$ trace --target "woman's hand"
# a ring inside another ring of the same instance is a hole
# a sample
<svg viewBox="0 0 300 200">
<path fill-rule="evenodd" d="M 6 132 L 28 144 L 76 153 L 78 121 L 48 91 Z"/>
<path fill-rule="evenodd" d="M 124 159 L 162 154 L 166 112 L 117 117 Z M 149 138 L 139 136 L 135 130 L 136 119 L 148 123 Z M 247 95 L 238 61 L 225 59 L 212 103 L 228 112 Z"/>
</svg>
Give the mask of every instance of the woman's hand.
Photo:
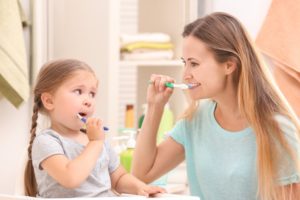
<svg viewBox="0 0 300 200">
<path fill-rule="evenodd" d="M 167 76 L 161 75 L 152 74 L 150 79 L 147 94 L 147 100 L 148 104 L 158 104 L 165 105 L 168 101 L 170 97 L 173 92 L 173 89 L 169 88 L 168 89 L 165 85 L 166 82 L 174 82 L 174 79 L 171 78 Z"/>
<path fill-rule="evenodd" d="M 86 125 L 87 129 L 86 131 L 88 138 L 90 141 L 97 140 L 104 140 L 105 136 L 103 128 L 102 121 L 100 119 L 92 118 L 88 118 Z"/>
<path fill-rule="evenodd" d="M 156 194 L 160 193 L 164 193 L 166 192 L 165 189 L 162 188 L 157 186 L 148 185 L 144 184 L 144 185 L 138 188 L 137 195 L 148 196 L 146 197 L 153 196 Z"/>
</svg>

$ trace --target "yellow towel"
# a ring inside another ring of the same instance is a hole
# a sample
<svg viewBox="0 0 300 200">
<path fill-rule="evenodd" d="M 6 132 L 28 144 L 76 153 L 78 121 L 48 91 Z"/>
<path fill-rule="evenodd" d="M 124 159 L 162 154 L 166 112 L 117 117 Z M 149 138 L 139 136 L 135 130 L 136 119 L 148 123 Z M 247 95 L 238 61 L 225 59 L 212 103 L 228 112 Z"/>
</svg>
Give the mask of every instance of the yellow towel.
<svg viewBox="0 0 300 200">
<path fill-rule="evenodd" d="M 121 48 L 121 52 L 129 52 L 133 51 L 137 49 L 148 49 L 159 50 L 163 50 L 172 49 L 173 47 L 172 43 L 168 42 L 164 43 L 146 42 L 136 42 L 134 43 L 133 43 L 125 45 Z"/>
<path fill-rule="evenodd" d="M 275 61 L 274 76 L 279 86 L 298 115 L 299 117 L 300 115 L 300 49 L 300 0 L 273 0 L 269 9 L 268 13 L 261 29 L 256 39 L 257 46 L 261 49 L 261 51 Z"/>
<path fill-rule="evenodd" d="M 23 101 L 28 99 L 29 95 L 29 81 L 25 47 L 22 26 L 22 24 L 18 2 L 17 0 L 0 0 L 0 92 L 17 108 Z"/>
</svg>

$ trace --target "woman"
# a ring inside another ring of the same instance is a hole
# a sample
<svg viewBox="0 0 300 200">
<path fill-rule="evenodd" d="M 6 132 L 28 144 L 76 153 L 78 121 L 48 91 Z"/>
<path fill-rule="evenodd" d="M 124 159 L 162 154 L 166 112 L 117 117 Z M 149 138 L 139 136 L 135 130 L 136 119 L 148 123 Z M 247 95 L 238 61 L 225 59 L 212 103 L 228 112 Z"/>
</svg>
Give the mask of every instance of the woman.
<svg viewBox="0 0 300 200">
<path fill-rule="evenodd" d="M 189 185 L 191 194 L 199 196 L 203 200 L 212 200 L 227 199 L 236 200 L 241 199 L 254 200 L 258 199 L 265 200 L 295 200 L 300 198 L 300 147 L 299 140 L 300 126 L 299 121 L 284 98 L 275 85 L 265 65 L 261 61 L 245 30 L 237 19 L 225 13 L 216 12 L 197 20 L 185 26 L 183 34 L 183 61 L 185 65 L 183 76 L 184 82 L 193 86 L 188 92 L 191 102 L 182 119 L 178 122 L 170 133 L 170 137 L 156 147 L 156 136 L 164 106 L 174 90 L 165 86 L 165 82 L 175 82 L 171 77 L 159 75 L 152 75 L 147 95 L 148 110 L 138 139 L 133 162 L 133 174 L 145 182 L 151 182 L 186 160 Z M 208 99 L 200 103 L 199 99 Z"/>
</svg>

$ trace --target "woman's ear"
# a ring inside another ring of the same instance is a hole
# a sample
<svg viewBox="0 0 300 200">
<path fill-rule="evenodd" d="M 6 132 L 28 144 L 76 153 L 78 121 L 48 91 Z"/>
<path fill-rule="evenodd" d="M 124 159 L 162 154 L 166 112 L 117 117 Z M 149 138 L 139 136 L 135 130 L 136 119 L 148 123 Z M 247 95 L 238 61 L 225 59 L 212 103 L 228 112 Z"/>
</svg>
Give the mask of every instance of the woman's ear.
<svg viewBox="0 0 300 200">
<path fill-rule="evenodd" d="M 54 106 L 53 101 L 53 97 L 50 93 L 44 92 L 46 93 L 42 93 L 41 96 L 41 100 L 45 109 L 49 111 L 52 110 L 53 110 Z"/>
<path fill-rule="evenodd" d="M 228 75 L 232 74 L 236 69 L 237 68 L 237 64 L 234 58 L 231 58 L 233 59 L 229 59 L 226 63 L 225 68 L 225 74 Z"/>
</svg>

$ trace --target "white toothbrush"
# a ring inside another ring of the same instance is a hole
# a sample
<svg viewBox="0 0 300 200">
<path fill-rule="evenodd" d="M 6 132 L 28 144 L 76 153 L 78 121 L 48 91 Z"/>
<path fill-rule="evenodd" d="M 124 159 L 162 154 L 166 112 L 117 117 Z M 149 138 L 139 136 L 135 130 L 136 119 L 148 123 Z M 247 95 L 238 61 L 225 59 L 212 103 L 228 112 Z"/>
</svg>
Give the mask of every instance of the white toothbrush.
<svg viewBox="0 0 300 200">
<path fill-rule="evenodd" d="M 182 84 L 184 83 L 180 84 L 179 84 L 167 82 L 166 84 L 165 82 L 165 86 L 171 88 L 179 88 L 185 90 L 186 89 L 190 89 L 194 87 L 196 85 L 194 84 Z"/>
</svg>

